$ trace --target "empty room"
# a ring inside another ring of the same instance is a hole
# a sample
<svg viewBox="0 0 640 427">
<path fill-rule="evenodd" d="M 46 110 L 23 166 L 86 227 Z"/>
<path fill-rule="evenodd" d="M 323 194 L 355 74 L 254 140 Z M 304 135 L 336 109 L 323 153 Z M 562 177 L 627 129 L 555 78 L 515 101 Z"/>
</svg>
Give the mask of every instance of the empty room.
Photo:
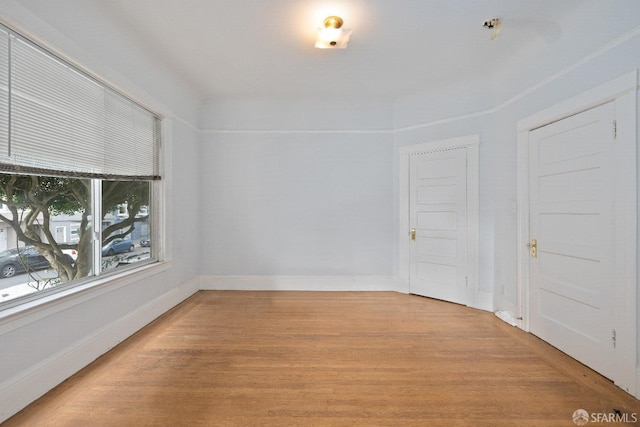
<svg viewBox="0 0 640 427">
<path fill-rule="evenodd" d="M 638 269 L 640 2 L 629 0 L 0 0 L 0 423 L 9 426 L 514 426 L 640 425 L 640 333 Z"/>
</svg>

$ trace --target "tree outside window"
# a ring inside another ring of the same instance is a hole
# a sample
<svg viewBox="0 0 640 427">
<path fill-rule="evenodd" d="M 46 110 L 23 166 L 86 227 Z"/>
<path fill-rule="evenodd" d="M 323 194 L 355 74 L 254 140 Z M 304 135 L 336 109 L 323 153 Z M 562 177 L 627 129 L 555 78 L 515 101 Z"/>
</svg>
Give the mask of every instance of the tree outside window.
<svg viewBox="0 0 640 427">
<path fill-rule="evenodd" d="M 0 221 L 6 225 L 6 241 L 0 240 L 0 250 L 15 250 L 21 248 L 13 258 L 0 256 L 0 296 L 13 298 L 25 293 L 47 289 L 150 259 L 151 255 L 150 240 L 150 181 L 98 181 L 87 179 L 11 174 L 0 174 Z M 101 192 L 100 205 L 100 233 L 94 234 L 93 213 L 99 208 L 93 205 L 92 190 Z M 34 249 L 45 262 L 25 265 L 30 259 L 23 255 L 26 249 Z M 20 292 L 9 292 L 11 287 L 2 283 L 15 276 L 11 281 L 22 288 Z M 103 249 L 98 258 L 94 256 L 96 236 L 100 236 L 99 246 Z M 97 259 L 101 259 L 99 265 L 95 265 Z"/>
</svg>

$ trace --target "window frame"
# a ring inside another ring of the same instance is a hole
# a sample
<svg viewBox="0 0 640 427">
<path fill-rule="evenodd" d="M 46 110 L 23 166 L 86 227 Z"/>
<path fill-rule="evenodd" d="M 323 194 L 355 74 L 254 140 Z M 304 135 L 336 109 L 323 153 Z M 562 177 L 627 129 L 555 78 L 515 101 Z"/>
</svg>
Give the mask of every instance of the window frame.
<svg viewBox="0 0 640 427">
<path fill-rule="evenodd" d="M 154 247 L 153 257 L 147 260 L 106 272 L 98 271 L 91 276 L 41 291 L 22 296 L 0 303 L 0 333 L 19 327 L 23 322 L 14 322 L 18 319 L 29 319 L 29 322 L 68 308 L 125 286 L 132 285 L 140 281 L 165 271 L 171 267 L 170 246 L 166 231 L 169 204 L 165 201 L 169 190 L 170 168 L 166 166 L 170 161 L 165 154 L 166 146 L 171 143 L 172 118 L 167 107 L 154 98 L 135 86 L 125 90 L 113 81 L 105 79 L 85 65 L 40 38 L 5 21 L 0 20 L 4 27 L 39 46 L 61 60 L 65 61 L 94 80 L 112 89 L 153 114 L 157 117 L 156 130 L 159 134 L 157 158 L 159 174 L 163 179 L 144 180 L 150 184 L 151 237 Z M 97 247 L 94 251 L 94 265 L 101 266 L 101 253 L 102 229 L 98 215 L 94 215 L 94 233 L 98 230 L 98 238 L 94 238 L 94 243 Z M 92 206 L 97 213 L 102 201 L 94 202 L 99 193 L 92 191 Z M 101 186 L 101 178 L 89 177 L 92 181 L 92 185 Z"/>
<path fill-rule="evenodd" d="M 159 199 L 163 198 L 162 184 L 163 180 L 150 180 L 149 182 L 151 216 L 150 223 L 151 230 L 150 234 L 154 247 L 151 258 L 147 260 L 137 262 L 129 266 L 124 266 L 102 272 L 102 241 L 103 237 L 101 224 L 102 218 L 98 215 L 92 214 L 92 227 L 94 235 L 93 242 L 93 259 L 94 271 L 92 275 L 76 280 L 14 298 L 0 303 L 0 320 L 3 313 L 15 307 L 24 305 L 26 307 L 39 300 L 49 301 L 57 294 L 69 294 L 74 288 L 89 289 L 93 283 L 98 284 L 103 283 L 111 278 L 118 278 L 145 267 L 163 263 L 165 261 L 162 256 L 164 244 L 161 236 L 165 234 L 160 232 L 160 223 L 165 223 L 159 219 L 164 217 Z M 102 202 L 100 189 L 103 181 L 99 179 L 91 179 L 92 190 L 91 195 L 93 212 L 100 212 Z"/>
</svg>

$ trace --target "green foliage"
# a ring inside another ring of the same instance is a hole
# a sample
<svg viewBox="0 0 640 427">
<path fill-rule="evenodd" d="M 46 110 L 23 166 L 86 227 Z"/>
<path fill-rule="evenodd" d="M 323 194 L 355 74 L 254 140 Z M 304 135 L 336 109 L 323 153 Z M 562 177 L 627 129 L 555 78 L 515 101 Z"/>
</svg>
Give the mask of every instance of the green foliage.
<svg viewBox="0 0 640 427">
<path fill-rule="evenodd" d="M 102 217 L 104 218 L 106 214 L 113 211 L 120 205 L 126 202 L 128 206 L 135 206 L 139 207 L 150 204 L 149 195 L 149 184 L 145 181 L 102 181 Z"/>
<path fill-rule="evenodd" d="M 86 207 L 86 203 L 90 189 L 89 184 L 84 180 L 70 178 L 33 176 L 27 175 L 13 175 L 0 174 L 0 200 L 6 205 L 14 205 L 20 210 L 46 207 L 52 215 L 66 214 L 71 215 L 83 211 Z"/>
</svg>

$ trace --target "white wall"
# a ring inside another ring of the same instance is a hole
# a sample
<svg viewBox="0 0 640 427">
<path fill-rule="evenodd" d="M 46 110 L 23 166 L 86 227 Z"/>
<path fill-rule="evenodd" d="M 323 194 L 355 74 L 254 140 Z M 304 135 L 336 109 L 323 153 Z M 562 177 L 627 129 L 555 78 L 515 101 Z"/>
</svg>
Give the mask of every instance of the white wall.
<svg viewBox="0 0 640 427">
<path fill-rule="evenodd" d="M 199 133 L 195 125 L 197 105 L 195 97 L 179 89 L 180 85 L 132 47 L 129 52 L 132 57 L 124 57 L 103 46 L 106 38 L 99 31 L 94 38 L 74 38 L 73 31 L 84 22 L 71 13 L 75 26 L 67 27 L 43 10 L 36 16 L 15 2 L 2 0 L 0 4 L 1 15 L 10 24 L 25 29 L 35 37 L 45 40 L 149 106 L 167 117 L 165 185 L 166 196 L 166 236 L 170 261 L 162 267 L 137 273 L 132 277 L 110 281 L 99 288 L 57 301 L 11 316 L 3 313 L 0 321 L 0 422 L 17 411 L 155 318 L 197 290 L 198 262 L 195 249 L 200 238 L 198 231 L 200 188 L 198 171 L 194 166 L 199 160 Z M 102 28 L 106 33 L 115 34 L 117 29 Z M 94 57 L 93 52 L 100 52 L 100 57 Z"/>
<path fill-rule="evenodd" d="M 266 104 L 261 101 L 234 103 L 227 109 L 209 103 L 204 109 L 201 123 L 204 127 L 200 175 L 205 183 L 202 211 L 201 269 L 207 288 L 238 286 L 238 277 L 251 279 L 253 288 L 354 288 L 363 275 L 369 277 L 370 283 L 359 284 L 371 288 L 386 280 L 386 286 L 392 287 L 393 265 L 393 247 L 390 243 L 393 235 L 393 149 L 389 107 L 382 105 L 362 105 L 358 107 L 333 103 L 317 103 Z M 323 277 L 324 282 L 318 285 L 317 277 Z M 234 283 L 230 285 L 228 276 L 232 276 Z M 290 285 L 282 283 L 292 277 Z"/>
</svg>

